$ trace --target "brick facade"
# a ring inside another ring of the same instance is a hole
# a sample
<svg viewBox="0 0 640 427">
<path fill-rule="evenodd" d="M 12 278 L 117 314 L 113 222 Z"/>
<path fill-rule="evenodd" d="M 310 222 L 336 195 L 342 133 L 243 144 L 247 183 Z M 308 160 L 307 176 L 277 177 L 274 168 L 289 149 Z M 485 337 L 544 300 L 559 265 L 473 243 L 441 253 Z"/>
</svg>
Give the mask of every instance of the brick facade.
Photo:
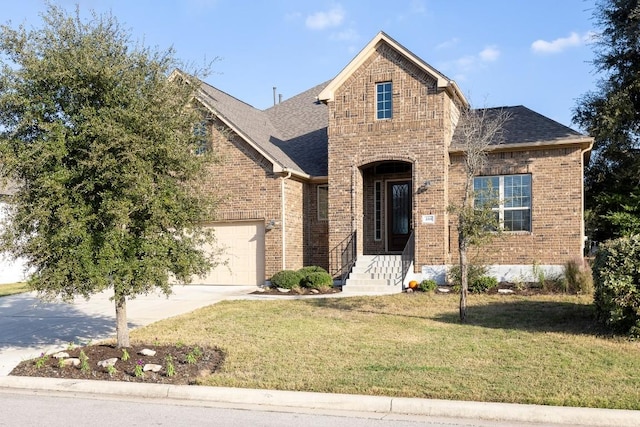
<svg viewBox="0 0 640 427">
<path fill-rule="evenodd" d="M 582 256 L 583 244 L 583 230 L 582 151 L 579 147 L 553 148 L 546 148 L 492 153 L 488 158 L 487 166 L 481 175 L 530 174 L 532 183 L 531 195 L 532 201 L 531 232 L 505 232 L 491 242 L 472 254 L 473 260 L 483 264 L 557 265 Z M 450 168 L 451 192 L 453 200 L 461 200 L 464 175 L 461 155 L 454 155 Z M 452 262 L 458 262 L 456 219 L 453 215 L 450 221 L 451 232 Z"/>
<path fill-rule="evenodd" d="M 448 253 L 448 240 L 444 231 L 447 227 L 446 210 L 447 141 L 452 133 L 446 129 L 451 101 L 445 93 L 437 91 L 434 79 L 411 62 L 386 45 L 382 45 L 336 92 L 334 101 L 329 103 L 329 226 L 330 232 L 329 247 L 334 247 L 355 229 L 360 237 L 358 253 L 383 250 L 384 234 L 380 242 L 371 240 L 372 192 L 373 182 L 402 178 L 401 174 L 394 176 L 370 174 L 370 166 L 382 162 L 396 161 L 410 163 L 411 169 L 413 204 L 413 223 L 416 235 L 418 263 L 441 264 L 446 262 Z M 375 83 L 391 81 L 393 85 L 393 117 L 389 120 L 376 120 Z M 417 221 L 422 214 L 436 215 L 436 224 L 424 227 Z M 418 191 L 420 186 L 429 181 L 428 191 Z"/>
<path fill-rule="evenodd" d="M 320 87 L 321 95 L 305 104 L 305 97 L 293 97 L 292 123 L 289 128 L 285 117 L 274 115 L 286 107 L 275 107 L 272 116 L 277 124 L 298 136 L 287 142 L 272 129 L 261 129 L 256 123 L 270 123 L 264 116 L 256 115 L 257 121 L 245 123 L 257 138 L 264 137 L 262 148 L 269 147 L 269 141 L 280 141 L 269 159 L 253 143 L 216 121 L 213 130 L 213 149 L 221 162 L 211 166 L 210 180 L 205 184 L 223 198 L 218 207 L 216 221 L 275 220 L 275 227 L 267 227 L 265 241 L 265 280 L 283 268 L 296 269 L 306 265 L 318 265 L 331 270 L 339 266 L 329 266 L 330 252 L 355 231 L 358 254 L 389 253 L 387 229 L 388 183 L 400 180 L 411 182 L 411 224 L 415 237 L 414 274 L 421 274 L 426 267 L 446 266 L 458 261 L 456 219 L 447 209 L 461 201 L 464 176 L 461 154 L 452 149 L 456 126 L 466 102 L 456 85 L 381 33 L 333 81 Z M 531 232 L 505 232 L 476 255 L 475 261 L 493 265 L 558 265 L 569 259 L 581 257 L 583 245 L 583 162 L 593 140 L 520 106 L 520 118 L 513 133 L 515 139 L 491 152 L 484 175 L 530 174 L 532 183 Z M 315 146 L 312 160 L 302 156 L 307 146 L 297 147 L 292 140 L 323 136 L 325 129 L 316 116 L 300 119 L 305 111 L 323 115 L 326 131 L 327 177 L 304 173 L 302 169 L 289 173 L 293 158 L 308 165 L 324 161 L 324 151 Z M 392 118 L 376 118 L 376 83 L 392 82 Z M 257 112 L 220 92 L 212 92 L 241 121 Z M 318 188 L 328 184 L 328 220 L 318 219 Z M 277 159 L 290 146 L 291 159 Z M 309 123 L 316 123 L 310 131 L 295 133 Z"/>
</svg>

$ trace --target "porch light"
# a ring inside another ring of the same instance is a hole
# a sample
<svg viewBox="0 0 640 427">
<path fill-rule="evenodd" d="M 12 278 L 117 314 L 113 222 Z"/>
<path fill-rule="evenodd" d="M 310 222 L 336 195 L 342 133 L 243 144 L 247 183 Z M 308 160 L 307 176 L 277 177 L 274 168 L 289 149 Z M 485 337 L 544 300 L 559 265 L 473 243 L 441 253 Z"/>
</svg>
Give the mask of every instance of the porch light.
<svg viewBox="0 0 640 427">
<path fill-rule="evenodd" d="M 428 190 L 428 189 L 431 185 L 431 181 L 430 180 L 426 180 L 420 186 L 417 191 L 418 193 L 422 193 Z"/>
<path fill-rule="evenodd" d="M 277 224 L 275 219 L 272 219 L 268 221 L 265 226 L 265 230 L 270 230 L 274 229 Z"/>
</svg>

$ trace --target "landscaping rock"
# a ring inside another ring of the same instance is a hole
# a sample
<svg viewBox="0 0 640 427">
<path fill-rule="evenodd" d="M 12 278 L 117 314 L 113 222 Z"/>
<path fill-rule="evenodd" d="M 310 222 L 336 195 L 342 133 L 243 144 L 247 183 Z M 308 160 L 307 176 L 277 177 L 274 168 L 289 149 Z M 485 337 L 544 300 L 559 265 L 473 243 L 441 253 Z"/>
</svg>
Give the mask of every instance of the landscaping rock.
<svg viewBox="0 0 640 427">
<path fill-rule="evenodd" d="M 278 288 L 277 288 L 279 292 L 284 293 L 289 293 L 291 290 L 292 289 Z"/>
<path fill-rule="evenodd" d="M 67 358 L 69 359 L 64 359 L 63 364 L 63 366 L 72 366 L 76 367 L 80 366 L 81 362 L 79 358 Z"/>
<path fill-rule="evenodd" d="M 58 352 L 54 354 L 53 353 L 52 357 L 57 359 L 68 358 L 69 358 L 69 353 L 65 352 Z"/>
<path fill-rule="evenodd" d="M 115 364 L 118 360 L 118 358 L 108 358 L 110 359 L 103 360 L 98 362 L 97 365 L 101 367 L 106 368 L 109 366 L 114 366 Z"/>
<path fill-rule="evenodd" d="M 500 294 L 512 294 L 515 292 L 511 289 L 498 289 L 498 291 L 496 291 Z"/>
<path fill-rule="evenodd" d="M 145 372 L 149 371 L 154 372 L 159 372 L 162 368 L 162 366 L 157 364 L 145 364 L 143 368 L 144 373 Z"/>
<path fill-rule="evenodd" d="M 450 293 L 451 291 L 450 289 L 446 288 L 437 288 L 438 292 L 443 293 Z"/>
<path fill-rule="evenodd" d="M 316 289 L 312 289 L 311 288 L 310 293 L 315 294 L 319 294 L 320 292 L 320 291 Z"/>
<path fill-rule="evenodd" d="M 139 354 L 144 356 L 148 356 L 150 357 L 155 355 L 156 353 L 156 351 L 150 349 L 146 349 L 146 348 L 142 350 L 137 354 Z"/>
</svg>

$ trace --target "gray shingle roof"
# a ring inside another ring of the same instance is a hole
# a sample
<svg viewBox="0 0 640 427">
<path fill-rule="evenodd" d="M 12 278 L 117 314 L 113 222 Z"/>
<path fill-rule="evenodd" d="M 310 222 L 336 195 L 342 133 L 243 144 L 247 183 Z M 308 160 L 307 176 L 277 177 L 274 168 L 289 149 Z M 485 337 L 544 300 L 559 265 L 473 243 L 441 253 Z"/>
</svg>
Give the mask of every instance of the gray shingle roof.
<svg viewBox="0 0 640 427">
<path fill-rule="evenodd" d="M 288 154 L 290 158 L 308 174 L 314 176 L 327 176 L 328 148 L 327 126 L 328 122 L 328 107 L 317 100 L 317 96 L 329 82 L 325 82 L 268 109 L 264 111 L 281 134 L 281 139 L 272 139 L 272 143 Z"/>
<path fill-rule="evenodd" d="M 317 96 L 330 82 L 328 81 L 265 110 L 259 110 L 203 82 L 201 100 L 219 116 L 279 166 L 304 175 L 315 176 L 327 176 L 328 148 L 327 126 L 328 122 L 328 109 L 325 104 L 317 101 Z M 510 117 L 504 126 L 502 146 L 559 144 L 586 140 L 586 136 L 523 106 L 490 108 L 488 112 L 506 111 Z M 458 136 L 454 133 L 451 151 L 460 150 L 460 145 L 456 143 Z"/>
<path fill-rule="evenodd" d="M 218 116 L 229 124 L 280 166 L 293 171 L 314 176 L 327 176 L 327 132 L 328 115 L 326 105 L 316 102 L 316 97 L 328 82 L 317 86 L 264 111 L 258 109 L 202 81 L 200 100 L 215 112 Z"/>
<path fill-rule="evenodd" d="M 565 143 L 571 140 L 581 140 L 586 138 L 586 136 L 545 116 L 531 110 L 523 106 L 513 106 L 509 107 L 498 107 L 486 109 L 489 114 L 496 113 L 501 110 L 508 114 L 509 118 L 503 127 L 502 144 L 506 146 L 518 144 L 533 145 L 537 143 L 551 144 L 554 143 Z M 453 150 L 460 146 L 458 142 L 459 135 L 454 132 L 452 147 Z"/>
</svg>

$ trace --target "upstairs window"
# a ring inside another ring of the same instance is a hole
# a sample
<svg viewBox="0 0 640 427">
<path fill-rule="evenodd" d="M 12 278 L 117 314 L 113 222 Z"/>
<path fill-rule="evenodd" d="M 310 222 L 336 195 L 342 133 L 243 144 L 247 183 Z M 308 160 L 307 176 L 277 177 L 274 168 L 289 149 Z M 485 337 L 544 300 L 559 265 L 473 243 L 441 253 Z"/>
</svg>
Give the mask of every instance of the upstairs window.
<svg viewBox="0 0 640 427">
<path fill-rule="evenodd" d="M 207 124 L 206 119 L 200 122 L 193 125 L 193 134 L 196 139 L 196 142 L 194 151 L 196 155 L 201 155 L 207 152 L 209 148 L 208 135 L 207 128 Z"/>
<path fill-rule="evenodd" d="M 492 209 L 498 217 L 499 223 L 503 230 L 508 231 L 531 231 L 531 175 L 527 174 L 519 175 L 487 176 L 474 178 L 475 201 L 476 206 L 484 205 L 488 203 L 492 204 Z"/>
<path fill-rule="evenodd" d="M 388 119 L 392 118 L 392 82 L 384 82 L 376 84 L 377 114 L 377 119 Z"/>
</svg>

